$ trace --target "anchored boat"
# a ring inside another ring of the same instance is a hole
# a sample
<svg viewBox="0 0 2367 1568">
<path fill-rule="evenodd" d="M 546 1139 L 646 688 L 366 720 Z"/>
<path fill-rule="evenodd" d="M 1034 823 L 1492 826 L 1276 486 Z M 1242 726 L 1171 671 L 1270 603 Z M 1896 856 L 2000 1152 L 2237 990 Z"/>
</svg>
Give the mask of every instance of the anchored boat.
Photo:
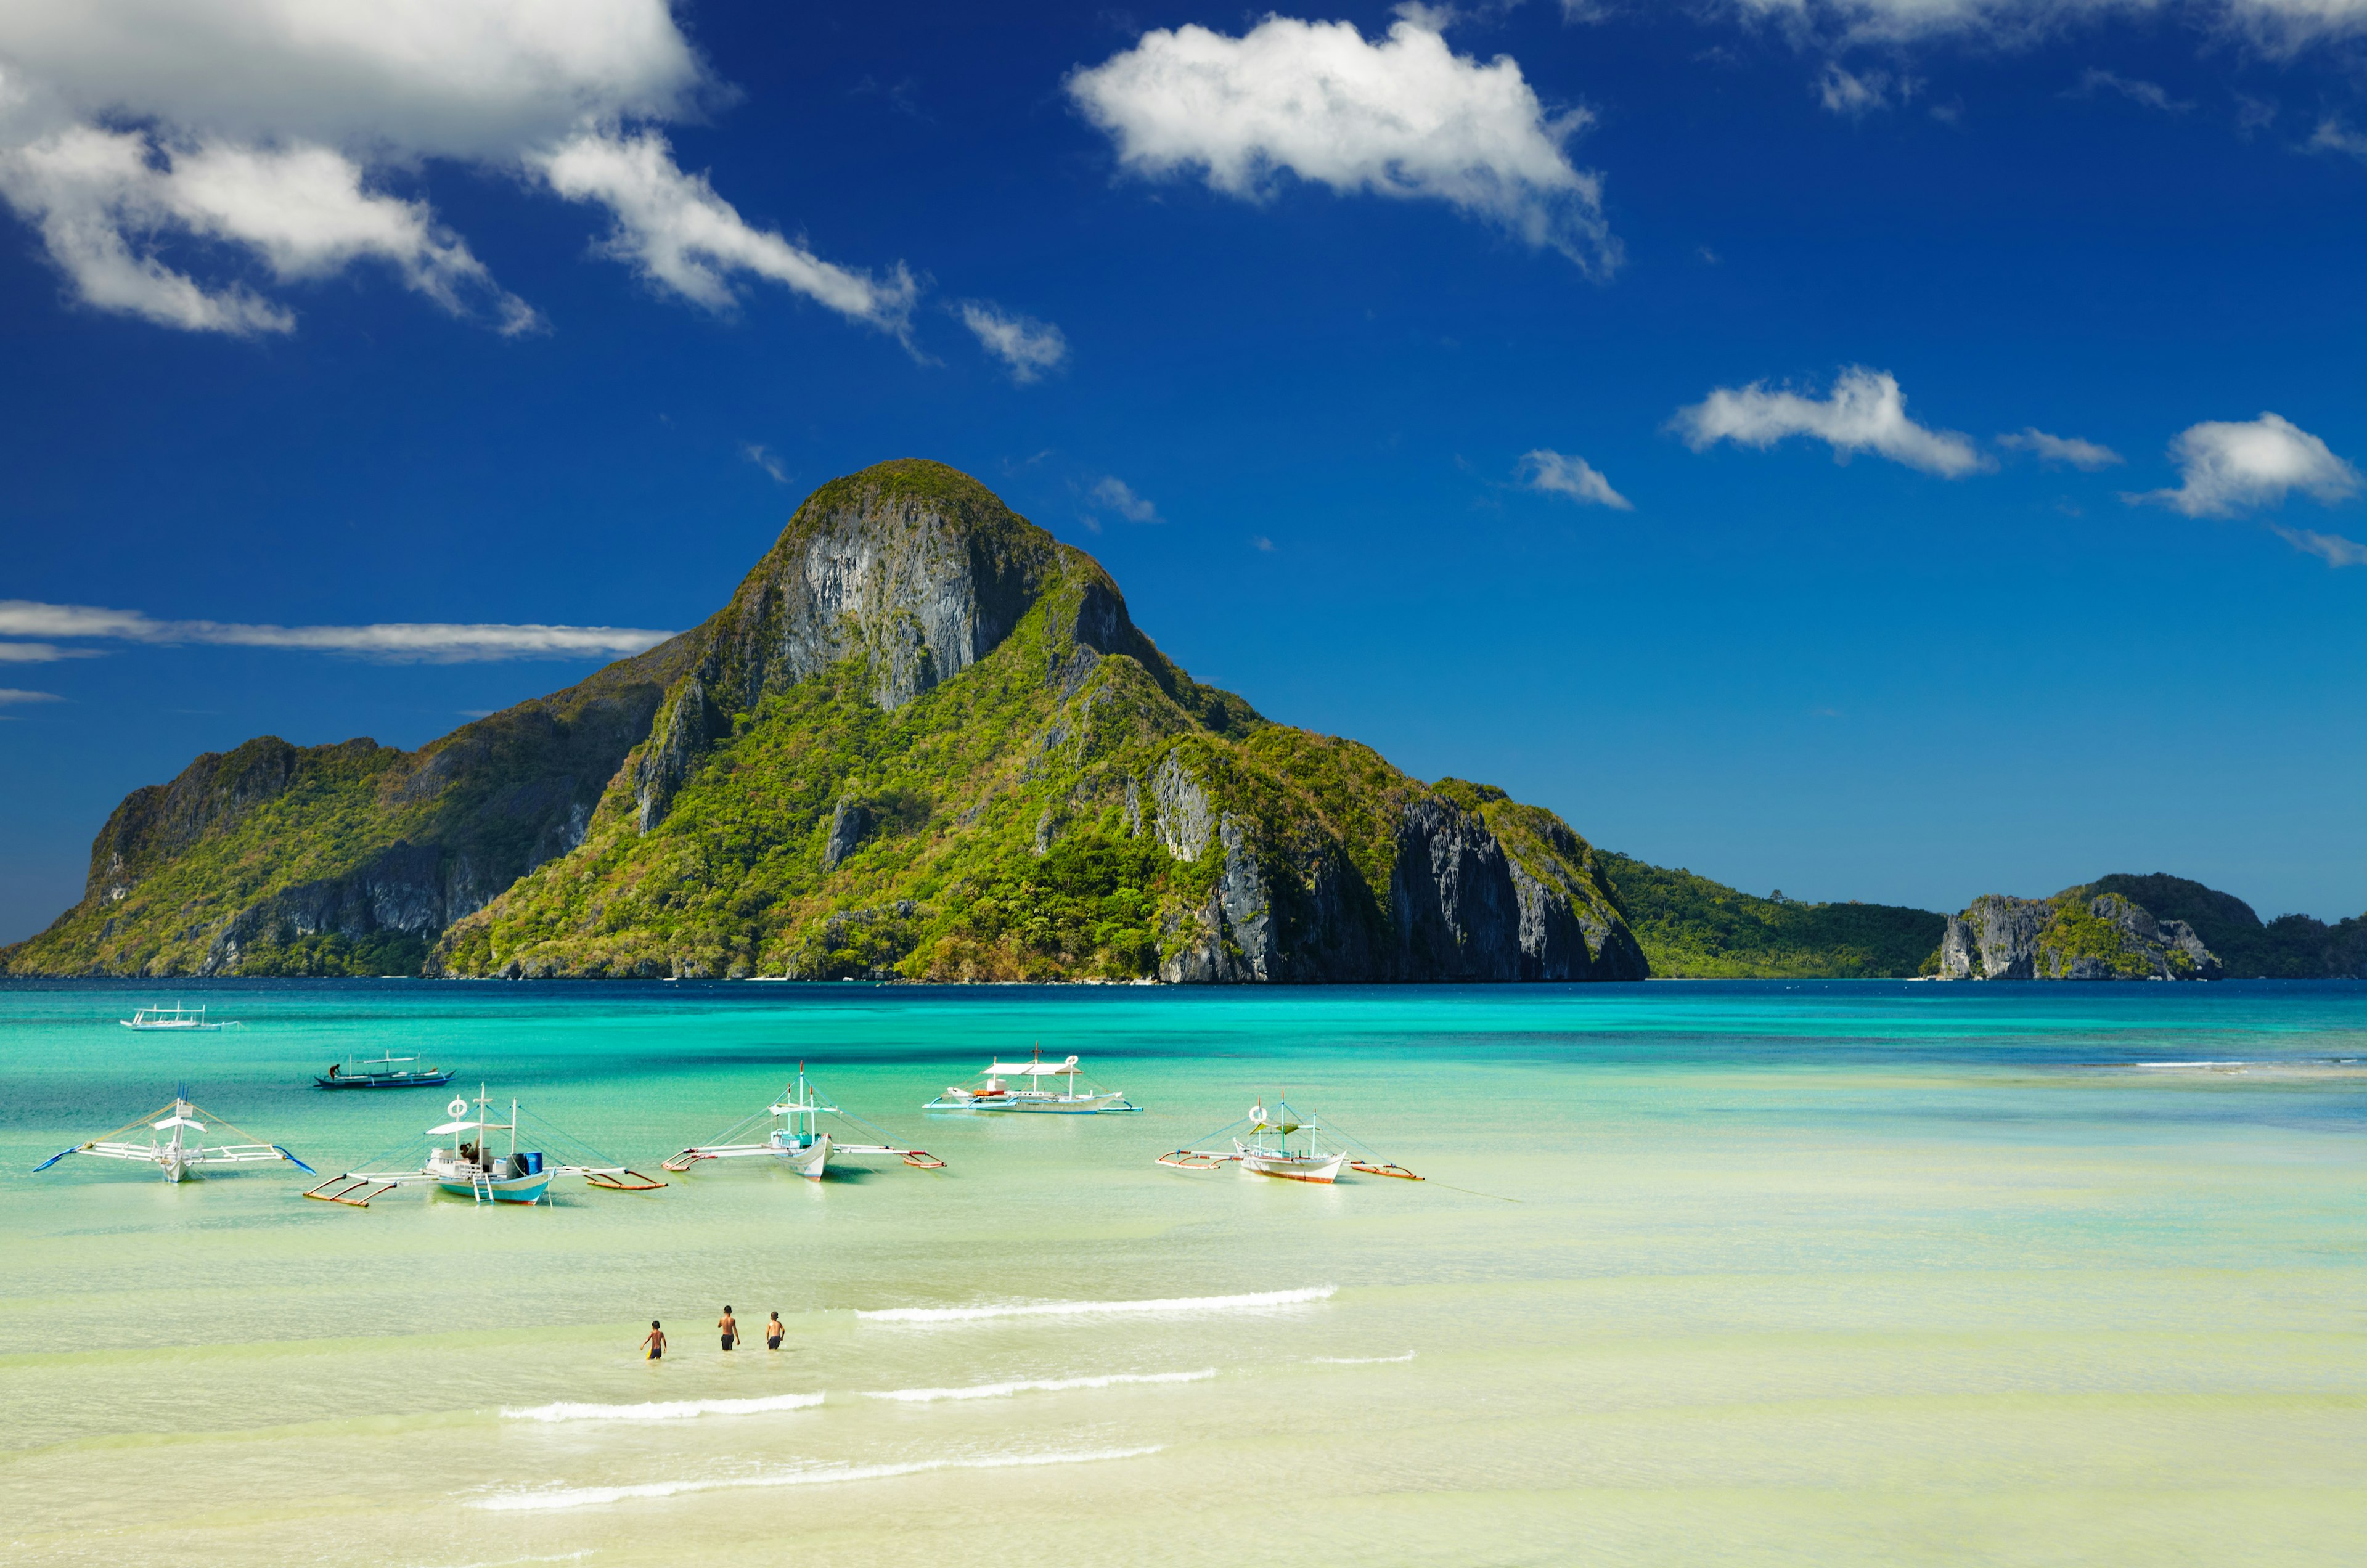
<svg viewBox="0 0 2367 1568">
<path fill-rule="evenodd" d="M 176 1004 L 173 1006 L 137 1009 L 131 1018 L 118 1021 L 124 1027 L 145 1032 L 214 1032 L 244 1026 L 236 1021 L 208 1021 L 206 1007 L 189 1009 Z"/>
<path fill-rule="evenodd" d="M 650 1190 L 668 1185 L 621 1165 L 548 1163 L 543 1151 L 517 1148 L 520 1107 L 512 1100 L 508 1122 L 490 1122 L 492 1101 L 481 1087 L 473 1102 L 458 1097 L 446 1108 L 450 1120 L 428 1130 L 430 1138 L 453 1137 L 451 1146 L 432 1145 L 423 1166 L 409 1171 L 346 1171 L 307 1190 L 304 1197 L 365 1209 L 372 1200 L 402 1187 L 424 1185 L 470 1196 L 475 1203 L 533 1203 L 545 1201 L 550 1182 L 559 1175 L 582 1175 L 590 1186 L 611 1190 Z M 490 1148 L 490 1133 L 508 1133 L 508 1152 L 498 1155 Z"/>
<path fill-rule="evenodd" d="M 810 1084 L 801 1063 L 797 1077 L 777 1102 L 725 1131 L 708 1145 L 688 1147 L 663 1162 L 663 1168 L 682 1174 L 702 1160 L 764 1157 L 778 1160 L 799 1176 L 820 1180 L 833 1155 L 852 1156 L 895 1156 L 914 1168 L 943 1168 L 946 1163 L 923 1150 L 898 1145 L 885 1133 L 832 1101 Z M 849 1143 L 819 1127 L 818 1117 L 830 1114 L 879 1140 L 873 1143 Z M 769 1117 L 773 1123 L 764 1142 L 737 1142 Z"/>
<path fill-rule="evenodd" d="M 1245 1117 L 1210 1134 L 1206 1143 L 1232 1134 L 1230 1150 L 1182 1148 L 1159 1156 L 1157 1164 L 1185 1170 L 1214 1170 L 1230 1163 L 1254 1174 L 1326 1185 L 1335 1183 L 1343 1167 L 1364 1173 L 1418 1181 L 1424 1179 L 1371 1152 L 1358 1142 L 1332 1130 L 1328 1140 L 1316 1114 L 1300 1115 L 1280 1096 L 1270 1109 L 1261 1098 Z"/>
<path fill-rule="evenodd" d="M 75 1154 L 156 1165 L 168 1183 L 184 1181 L 194 1171 L 215 1167 L 288 1163 L 312 1175 L 317 1173 L 280 1145 L 256 1139 L 196 1106 L 182 1089 L 166 1106 L 101 1136 L 54 1155 L 34 1168 L 38 1173 Z M 210 1128 L 200 1117 L 209 1117 L 214 1126 L 244 1141 L 209 1145 L 202 1140 Z M 122 1136 L 144 1126 L 149 1135 L 144 1143 Z"/>
<path fill-rule="evenodd" d="M 453 1075 L 449 1070 L 418 1066 L 422 1059 L 417 1056 L 395 1056 L 391 1055 L 371 1059 L 332 1064 L 324 1074 L 314 1077 L 315 1085 L 325 1089 L 373 1089 L 442 1086 L 449 1082 Z"/>
<path fill-rule="evenodd" d="M 1079 1057 L 1070 1055 L 1063 1062 L 1043 1063 L 1039 1046 L 1029 1063 L 991 1062 L 976 1086 L 952 1086 L 922 1109 L 1070 1114 L 1138 1112 L 1142 1109 L 1118 1093 L 1079 1085 Z M 1065 1087 L 1056 1081 L 1066 1077 Z"/>
</svg>

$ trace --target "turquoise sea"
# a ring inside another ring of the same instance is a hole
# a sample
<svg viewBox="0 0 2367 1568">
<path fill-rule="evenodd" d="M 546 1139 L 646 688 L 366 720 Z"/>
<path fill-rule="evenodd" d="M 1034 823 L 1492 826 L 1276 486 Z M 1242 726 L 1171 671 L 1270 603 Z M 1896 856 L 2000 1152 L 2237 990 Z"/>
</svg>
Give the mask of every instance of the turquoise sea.
<svg viewBox="0 0 2367 1568">
<path fill-rule="evenodd" d="M 2367 987 L 1668 983 L 1637 987 L 1242 991 L 391 983 L 15 984 L 0 990 L 0 1564 L 188 1561 L 454 1568 L 512 1563 L 1231 1564 L 1275 1557 L 1357 1564 L 2327 1563 L 2358 1559 L 2367 1516 Z M 934 1173 L 886 1162 L 815 1185 L 756 1162 L 703 1166 L 654 1193 L 602 1193 L 562 1179 L 550 1207 L 487 1209 L 413 1190 L 358 1212 L 300 1199 L 307 1179 L 277 1166 L 170 1187 L 140 1168 L 44 1156 L 152 1110 L 185 1080 L 197 1102 L 330 1171 L 421 1153 L 453 1089 L 331 1096 L 309 1086 L 330 1060 L 388 1049 L 423 1054 L 641 1169 L 764 1106 L 802 1062 L 840 1103 L 951 1162 Z M 1281 1092 L 1431 1179 L 1349 1179 L 1331 1190 L 1152 1163 Z M 1003 1119 L 918 1110 L 942 1088 L 1037 1043 L 1147 1107 L 1142 1116 Z M 133 1034 L 115 1019 L 182 999 L 247 1026 L 198 1038 Z M 722 1354 L 711 1325 L 727 1301 L 751 1329 L 777 1308 L 787 1348 Z M 653 1316 L 674 1338 L 663 1363 L 635 1351 Z"/>
</svg>

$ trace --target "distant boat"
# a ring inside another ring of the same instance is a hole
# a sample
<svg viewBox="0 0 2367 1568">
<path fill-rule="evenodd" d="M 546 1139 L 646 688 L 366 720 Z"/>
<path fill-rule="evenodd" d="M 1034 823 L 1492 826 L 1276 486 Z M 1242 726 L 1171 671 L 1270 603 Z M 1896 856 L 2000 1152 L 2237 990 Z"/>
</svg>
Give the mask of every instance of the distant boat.
<svg viewBox="0 0 2367 1568">
<path fill-rule="evenodd" d="M 680 1174 L 703 1160 L 759 1157 L 777 1159 L 800 1177 L 820 1180 L 833 1155 L 849 1156 L 894 1156 L 915 1168 L 943 1168 L 946 1162 L 921 1149 L 901 1146 L 889 1140 L 886 1133 L 839 1107 L 810 1086 L 801 1063 L 798 1077 L 776 1103 L 725 1131 L 708 1145 L 688 1147 L 663 1162 L 664 1168 Z M 877 1143 L 847 1143 L 819 1128 L 818 1115 L 832 1114 L 881 1140 Z M 768 1116 L 775 1122 L 763 1143 L 733 1143 Z"/>
<path fill-rule="evenodd" d="M 212 1032 L 244 1026 L 235 1021 L 208 1021 L 206 1008 L 188 1009 L 176 1004 L 172 1007 L 154 1007 L 136 1010 L 132 1018 L 118 1021 L 125 1027 L 142 1031 Z"/>
<path fill-rule="evenodd" d="M 979 1076 L 983 1081 L 975 1087 L 953 1086 L 922 1108 L 925 1110 L 958 1110 L 990 1111 L 1078 1114 L 1138 1112 L 1142 1108 L 1126 1100 L 1119 1091 L 1105 1091 L 1079 1085 L 1079 1058 L 1073 1055 L 1058 1063 L 1042 1063 L 1039 1047 L 1029 1063 L 993 1063 Z M 1067 1078 L 1066 1087 L 1042 1087 L 1048 1079 Z M 1023 1079 L 1025 1087 L 1013 1088 L 1006 1079 Z"/>
<path fill-rule="evenodd" d="M 156 1111 L 95 1139 L 56 1154 L 35 1168 L 37 1173 L 74 1154 L 156 1165 L 168 1183 L 184 1181 L 192 1172 L 213 1167 L 279 1163 L 292 1164 L 311 1174 L 318 1174 L 280 1145 L 255 1140 L 198 1107 L 182 1092 Z M 198 1117 L 209 1116 L 221 1130 L 240 1134 L 244 1142 L 207 1145 L 202 1136 L 210 1129 Z M 145 1125 L 148 1135 L 146 1142 L 130 1141 L 121 1135 Z"/>
<path fill-rule="evenodd" d="M 367 1089 L 440 1087 L 449 1082 L 453 1075 L 450 1070 L 413 1066 L 422 1060 L 417 1056 L 389 1056 L 332 1065 L 325 1074 L 315 1076 L 315 1085 L 325 1089 Z"/>
<path fill-rule="evenodd" d="M 305 1191 L 304 1197 L 363 1209 L 375 1198 L 404 1186 L 430 1185 L 470 1197 L 477 1202 L 533 1204 L 544 1201 L 553 1178 L 568 1174 L 583 1176 L 590 1185 L 615 1190 L 649 1190 L 668 1185 L 620 1165 L 546 1164 L 542 1151 L 517 1149 L 519 1106 L 512 1100 L 509 1123 L 493 1123 L 489 1119 L 491 1100 L 481 1088 L 470 1117 L 471 1100 L 456 1097 L 446 1109 L 451 1120 L 427 1130 L 429 1137 L 454 1136 L 452 1146 L 432 1145 L 425 1161 L 417 1169 L 382 1172 L 346 1171 Z M 490 1149 L 488 1134 L 495 1130 L 508 1133 L 509 1151 L 498 1155 Z"/>
<path fill-rule="evenodd" d="M 1298 1113 L 1279 1096 L 1271 1109 L 1261 1099 L 1242 1119 L 1209 1136 L 1207 1143 L 1240 1128 L 1242 1134 L 1232 1136 L 1230 1150 L 1181 1148 L 1157 1157 L 1159 1164 L 1185 1170 L 1211 1170 L 1230 1163 L 1254 1174 L 1324 1185 L 1334 1184 L 1343 1166 L 1360 1172 L 1418 1181 L 1424 1179 L 1357 1145 L 1365 1157 L 1353 1157 L 1348 1146 L 1356 1141 L 1334 1134 L 1328 1145 L 1317 1115 Z"/>
</svg>

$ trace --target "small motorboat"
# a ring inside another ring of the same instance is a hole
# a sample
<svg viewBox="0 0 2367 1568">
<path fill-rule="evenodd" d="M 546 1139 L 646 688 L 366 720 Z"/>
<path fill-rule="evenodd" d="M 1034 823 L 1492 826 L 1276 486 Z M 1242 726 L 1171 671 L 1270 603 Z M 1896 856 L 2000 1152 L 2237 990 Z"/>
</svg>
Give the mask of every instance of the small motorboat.
<svg viewBox="0 0 2367 1568">
<path fill-rule="evenodd" d="M 1138 1112 L 1142 1110 L 1116 1090 L 1102 1090 L 1079 1084 L 1079 1058 L 1072 1054 L 1062 1062 L 1043 1063 L 1039 1046 L 1027 1063 L 991 1062 L 975 1085 L 950 1087 L 922 1109 L 1008 1112 L 1080 1114 Z M 1023 1087 L 1013 1087 L 1009 1079 L 1019 1078 Z M 1066 1077 L 1065 1086 L 1047 1082 Z"/>
<path fill-rule="evenodd" d="M 165 1181 L 176 1183 L 203 1169 L 218 1167 L 288 1163 L 311 1174 L 318 1174 L 281 1145 L 258 1140 L 196 1106 L 182 1089 L 172 1101 L 133 1122 L 53 1156 L 34 1169 L 44 1171 L 73 1154 L 157 1165 Z M 203 1142 L 210 1126 L 201 1117 L 244 1141 L 216 1144 Z M 148 1135 L 145 1142 L 133 1141 L 123 1135 L 144 1126 Z"/>
<path fill-rule="evenodd" d="M 422 1057 L 386 1055 L 374 1059 L 354 1060 L 331 1065 L 324 1074 L 315 1076 L 314 1083 L 323 1089 L 368 1089 L 440 1087 L 448 1083 L 453 1076 L 448 1069 L 420 1066 Z"/>
<path fill-rule="evenodd" d="M 832 1156 L 893 1156 L 912 1168 L 943 1168 L 946 1163 L 923 1150 L 899 1145 L 885 1133 L 834 1103 L 810 1085 L 801 1063 L 796 1078 L 777 1102 L 720 1134 L 708 1145 L 688 1147 L 663 1162 L 663 1168 L 681 1174 L 700 1161 L 763 1156 L 779 1161 L 800 1177 L 820 1180 Z M 820 1114 L 829 1114 L 869 1134 L 878 1142 L 848 1142 L 817 1125 Z M 764 1143 L 736 1142 L 769 1116 L 774 1122 Z"/>
<path fill-rule="evenodd" d="M 1209 1144 L 1232 1133 L 1230 1148 L 1181 1148 L 1158 1156 L 1157 1163 L 1174 1168 L 1196 1171 L 1214 1170 L 1229 1164 L 1254 1174 L 1324 1185 L 1335 1184 L 1342 1167 L 1364 1173 L 1417 1181 L 1424 1179 L 1404 1168 L 1371 1153 L 1354 1141 L 1334 1132 L 1327 1141 L 1317 1115 L 1298 1113 L 1280 1096 L 1270 1109 L 1261 1099 L 1243 1118 L 1202 1140 Z"/>
</svg>

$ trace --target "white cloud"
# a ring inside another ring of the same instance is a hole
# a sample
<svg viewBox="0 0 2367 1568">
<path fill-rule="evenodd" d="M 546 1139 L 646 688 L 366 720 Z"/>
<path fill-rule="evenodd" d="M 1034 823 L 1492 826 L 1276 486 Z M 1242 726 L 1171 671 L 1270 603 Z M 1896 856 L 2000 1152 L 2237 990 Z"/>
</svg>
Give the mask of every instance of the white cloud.
<svg viewBox="0 0 2367 1568">
<path fill-rule="evenodd" d="M 2125 496 L 2130 502 L 2156 502 L 2191 516 L 2228 516 L 2244 510 L 2280 503 L 2294 490 L 2329 505 L 2360 491 L 2361 476 L 2321 440 L 2271 412 L 2248 422 L 2206 422 L 2191 427 L 2175 437 L 2169 450 L 2181 471 L 2180 487 Z"/>
<path fill-rule="evenodd" d="M 788 483 L 788 474 L 784 465 L 763 444 L 742 443 L 742 454 L 753 463 L 761 468 L 776 483 L 785 484 Z"/>
<path fill-rule="evenodd" d="M 1614 270 L 1621 254 L 1603 219 L 1600 175 L 1572 166 L 1565 144 L 1592 118 L 1581 109 L 1549 116 L 1511 56 L 1485 62 L 1453 53 L 1440 33 L 1444 15 L 1405 6 L 1384 40 L 1369 41 L 1350 22 L 1308 22 L 1273 15 L 1238 39 L 1195 25 L 1147 32 L 1134 48 L 1070 77 L 1069 90 L 1085 115 L 1114 140 L 1123 165 L 1148 177 L 1200 170 L 1211 188 L 1249 200 L 1264 199 L 1282 170 L 1340 192 L 1441 200 L 1542 247 L 1552 247 L 1597 276 Z"/>
<path fill-rule="evenodd" d="M 1991 466 L 1967 435 L 1920 426 L 1907 416 L 1899 386 L 1891 374 L 1854 366 L 1842 371 L 1828 398 L 1818 400 L 1754 383 L 1741 389 L 1715 389 L 1703 402 L 1679 411 L 1672 425 L 1697 452 L 1723 440 L 1764 449 L 1787 437 L 1802 434 L 1829 443 L 1841 462 L 1858 451 L 1870 451 L 1909 467 L 1946 478 L 1961 478 Z"/>
<path fill-rule="evenodd" d="M 2367 31 L 2367 0 L 1730 0 L 1734 10 L 1748 18 L 1772 20 L 1805 39 L 1827 45 L 1899 44 L 1948 37 L 1968 37 L 1988 43 L 2019 44 L 2112 17 L 2172 16 L 2199 22 L 2214 32 L 2244 40 L 2266 54 L 2282 55 Z"/>
<path fill-rule="evenodd" d="M 1025 316 L 1009 313 L 989 301 L 963 301 L 958 308 L 959 316 L 988 351 L 1005 363 L 1014 382 L 1025 384 L 1037 380 L 1046 372 L 1059 367 L 1067 360 L 1068 345 L 1059 326 Z"/>
<path fill-rule="evenodd" d="M 1528 487 L 1538 491 L 1561 495 L 1580 504 L 1598 504 L 1623 511 L 1634 510 L 1631 502 L 1612 487 L 1606 478 L 1581 457 L 1562 454 L 1549 449 L 1536 449 L 1525 455 L 1519 465 Z"/>
<path fill-rule="evenodd" d="M 2367 546 L 2344 536 L 2271 525 L 2271 530 L 2297 549 L 2318 557 L 2334 568 L 2367 565 Z"/>
<path fill-rule="evenodd" d="M 2336 152 L 2367 162 L 2367 136 L 2352 129 L 2339 118 L 2330 116 L 2321 120 L 2304 146 L 2305 151 Z"/>
<path fill-rule="evenodd" d="M 17 705 L 56 702 L 63 700 L 55 694 L 20 689 L 0 688 L 0 705 Z"/>
<path fill-rule="evenodd" d="M 74 658 L 98 656 L 92 650 L 62 649 L 51 643 L 39 642 L 0 642 L 0 663 L 47 663 Z"/>
<path fill-rule="evenodd" d="M 557 193 L 572 200 L 597 202 L 608 209 L 615 223 L 601 249 L 635 266 L 653 284 L 716 311 L 727 311 L 737 304 L 731 276 L 742 272 L 781 284 L 842 313 L 902 335 L 918 287 L 900 264 L 883 280 L 821 260 L 803 246 L 746 223 L 732 206 L 716 195 L 705 175 L 686 174 L 676 165 L 666 140 L 653 131 L 627 136 L 604 130 L 584 131 L 530 159 Z"/>
<path fill-rule="evenodd" d="M 2173 99 L 2165 88 L 2149 81 L 2124 77 L 2112 72 L 2091 68 L 2084 72 L 2078 85 L 2066 96 L 2091 96 L 2100 91 L 2112 91 L 2145 107 L 2169 113 L 2185 113 L 2196 107 L 2191 101 Z"/>
<path fill-rule="evenodd" d="M 1894 91 L 1900 104 L 1909 100 L 1921 85 L 1914 79 L 1878 69 L 1853 73 L 1836 62 L 1829 62 L 1813 88 L 1826 111 L 1853 119 L 1863 118 L 1867 113 L 1890 107 Z"/>
<path fill-rule="evenodd" d="M 638 628 L 542 625 L 399 623 L 356 626 L 284 626 L 192 620 L 158 620 L 141 612 L 0 599 L 0 637 L 109 639 L 146 644 L 201 644 L 285 649 L 354 654 L 397 661 L 464 662 L 537 658 L 617 657 L 643 651 L 674 634 Z"/>
<path fill-rule="evenodd" d="M 363 6 L 334 0 L 75 0 L 70 5 L 0 4 L 0 197 L 40 231 L 50 256 L 85 304 L 187 330 L 249 333 L 291 331 L 293 311 L 242 277 L 241 264 L 259 264 L 277 286 L 323 278 L 372 260 L 439 305 L 515 332 L 536 323 L 530 308 L 505 291 L 427 204 L 387 190 L 390 173 L 413 177 L 439 159 L 547 179 L 564 196 L 604 202 L 617 225 L 606 248 L 671 290 L 716 310 L 729 305 L 734 273 L 777 281 L 848 316 L 900 333 L 912 285 L 900 266 L 884 283 L 827 262 L 775 233 L 750 227 L 698 177 L 674 168 L 663 139 L 630 128 L 685 116 L 723 96 L 675 22 L 671 0 L 428 0 Z"/>
<path fill-rule="evenodd" d="M 1089 492 L 1092 500 L 1114 511 L 1129 521 L 1140 524 L 1155 524 L 1162 521 L 1152 502 L 1134 491 L 1127 483 L 1114 476 L 1107 476 L 1099 480 Z"/>
<path fill-rule="evenodd" d="M 1997 446 L 2010 449 L 2029 451 L 2048 465 L 2067 465 L 2088 472 L 2124 463 L 2124 459 L 2112 448 L 2079 438 L 2058 436 L 2028 426 L 2021 432 L 1997 436 Z"/>
</svg>

